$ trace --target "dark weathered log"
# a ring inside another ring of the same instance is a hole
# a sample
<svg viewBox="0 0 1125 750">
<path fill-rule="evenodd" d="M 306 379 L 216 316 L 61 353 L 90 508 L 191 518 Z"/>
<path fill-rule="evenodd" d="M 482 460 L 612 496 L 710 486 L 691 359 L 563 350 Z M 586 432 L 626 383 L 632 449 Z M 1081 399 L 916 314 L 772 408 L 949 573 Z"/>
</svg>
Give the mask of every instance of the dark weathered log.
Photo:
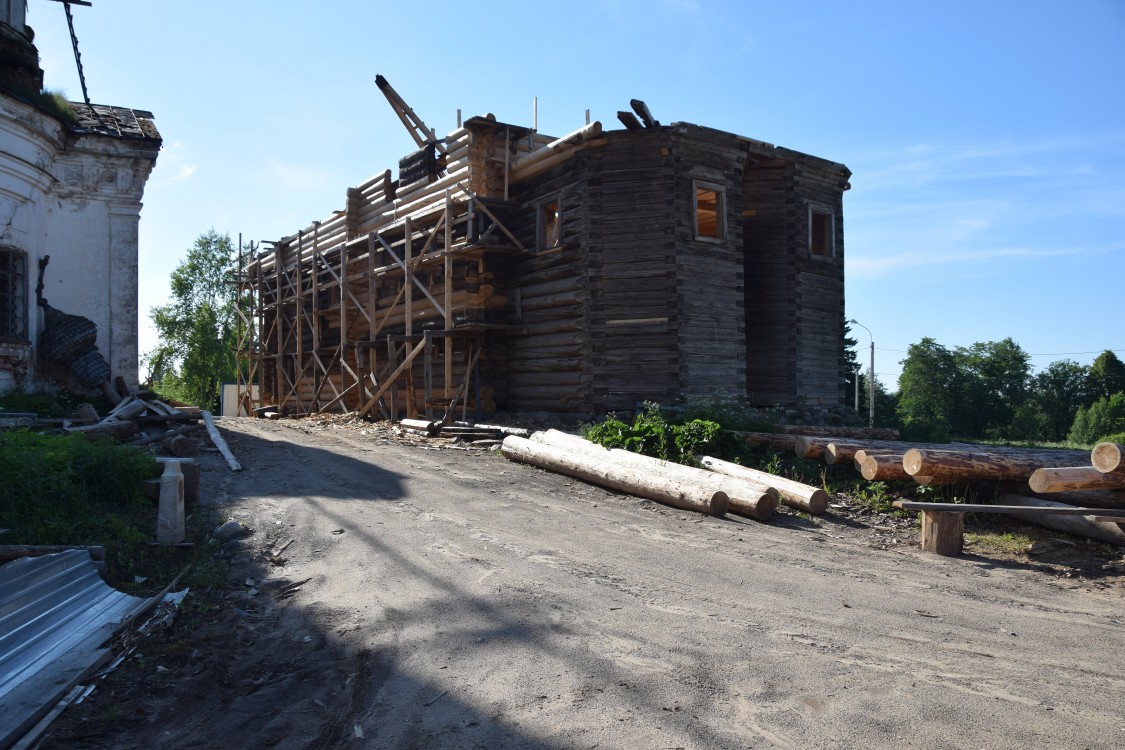
<svg viewBox="0 0 1125 750">
<path fill-rule="evenodd" d="M 1035 493 L 1054 493 L 1071 491 L 1090 490 L 1125 489 L 1125 475 L 1106 474 L 1091 466 L 1081 466 L 1079 467 L 1051 468 L 1038 468 L 1028 480 L 1029 487 Z"/>
<path fill-rule="evenodd" d="M 617 116 L 620 122 L 629 130 L 637 130 L 644 129 L 640 121 L 632 112 L 624 111 L 618 111 Z"/>
<path fill-rule="evenodd" d="M 96 561 L 103 561 L 105 557 L 105 551 L 103 546 L 79 546 L 57 545 L 0 545 L 0 561 L 5 562 L 25 557 L 34 557 L 58 553 L 74 549 L 87 550 L 90 554 L 92 559 Z"/>
<path fill-rule="evenodd" d="M 1125 508 L 1125 490 L 1086 490 L 1055 493 L 1045 493 L 1051 496 L 1042 498 L 1082 507 L 1113 509 Z M 1016 494 L 1027 494 L 1029 490 L 1026 484 L 1011 483 L 1011 486 L 1002 488 Z"/>
<path fill-rule="evenodd" d="M 749 432 L 738 431 L 736 434 L 740 435 L 752 448 L 758 448 L 772 450 L 780 452 L 789 452 L 794 450 L 797 436 L 779 433 Z"/>
<path fill-rule="evenodd" d="M 125 421 L 133 419 L 146 411 L 147 407 L 146 402 L 130 397 L 128 397 L 115 407 L 101 422 L 118 421 Z"/>
<path fill-rule="evenodd" d="M 737 478 L 758 482 L 774 488 L 780 493 L 782 502 L 786 505 L 816 515 L 823 514 L 827 507 L 829 496 L 825 490 L 764 472 L 745 467 L 704 455 L 699 461 L 703 466 L 713 471 Z"/>
<path fill-rule="evenodd" d="M 193 442 L 183 435 L 171 435 L 165 437 L 162 442 L 163 447 L 173 456 L 180 458 L 189 457 L 195 453 L 195 447 Z"/>
<path fill-rule="evenodd" d="M 1047 528 L 1083 537 L 1107 542 L 1125 547 L 1125 532 L 1119 527 L 1119 523 L 1125 520 L 1109 523 L 1095 521 L 1084 515 L 1060 514 L 1056 513 L 1024 514 L 1018 517 L 1022 519 Z M 1047 500 L 1014 494 L 1002 494 L 997 499 L 997 503 L 1010 506 L 1022 506 L 1034 508 L 1074 509 L 1074 506 Z"/>
<path fill-rule="evenodd" d="M 909 475 L 933 477 L 932 483 L 940 483 L 979 479 L 1012 480 L 1028 479 L 1035 471 L 1045 465 L 1060 466 L 1075 466 L 1088 465 L 1088 457 L 1081 451 L 983 451 L 921 449 L 913 448 L 904 453 L 903 466 Z"/>
<path fill-rule="evenodd" d="M 75 414 L 78 419 L 90 422 L 97 422 L 100 418 L 97 411 L 93 405 L 88 403 L 78 404 L 75 410 Z"/>
<path fill-rule="evenodd" d="M 676 507 L 721 517 L 728 511 L 729 499 L 725 492 L 707 490 L 684 482 L 625 467 L 608 460 L 594 458 L 584 454 L 510 435 L 504 440 L 501 451 L 508 458 L 579 478 L 593 483 Z"/>
<path fill-rule="evenodd" d="M 1103 473 L 1125 476 L 1125 445 L 1106 442 L 1097 444 L 1091 453 L 1091 462 L 1094 468 Z"/>
<path fill-rule="evenodd" d="M 778 491 L 765 485 L 667 461 L 620 449 L 608 450 L 583 438 L 556 430 L 539 431 L 532 435 L 531 440 L 615 462 L 627 467 L 682 481 L 701 487 L 725 492 L 729 500 L 729 511 L 741 515 L 762 521 L 768 520 L 774 513 L 780 500 Z"/>
<path fill-rule="evenodd" d="M 198 429 L 203 425 L 197 422 L 195 423 L 176 428 L 176 429 L 130 441 L 130 445 L 138 446 L 152 443 L 166 439 L 173 436 L 184 435 L 194 430 Z"/>
<path fill-rule="evenodd" d="M 899 433 L 898 428 L 858 428 L 852 427 L 783 425 L 780 430 L 786 434 L 827 437 L 856 440 L 867 442 L 874 441 L 899 441 Z"/>
<path fill-rule="evenodd" d="M 77 433 L 88 437 L 111 436 L 124 440 L 135 435 L 139 432 L 139 426 L 133 421 L 103 421 L 93 425 L 64 428 L 68 433 Z"/>
</svg>

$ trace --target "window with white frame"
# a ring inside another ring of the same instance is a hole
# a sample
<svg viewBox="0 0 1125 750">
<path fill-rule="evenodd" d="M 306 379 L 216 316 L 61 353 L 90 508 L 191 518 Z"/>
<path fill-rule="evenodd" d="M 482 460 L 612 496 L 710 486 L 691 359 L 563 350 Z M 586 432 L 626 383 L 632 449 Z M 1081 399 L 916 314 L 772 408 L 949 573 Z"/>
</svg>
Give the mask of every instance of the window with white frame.
<svg viewBox="0 0 1125 750">
<path fill-rule="evenodd" d="M 725 212 L 725 191 L 723 187 L 708 183 L 693 181 L 694 206 L 693 213 L 694 235 L 695 239 L 714 240 L 725 240 L 726 229 Z"/>
<path fill-rule="evenodd" d="M 27 306 L 27 256 L 22 251 L 8 247 L 0 247 L 0 340 L 17 341 L 26 341 L 28 337 L 27 322 L 28 313 Z"/>
</svg>

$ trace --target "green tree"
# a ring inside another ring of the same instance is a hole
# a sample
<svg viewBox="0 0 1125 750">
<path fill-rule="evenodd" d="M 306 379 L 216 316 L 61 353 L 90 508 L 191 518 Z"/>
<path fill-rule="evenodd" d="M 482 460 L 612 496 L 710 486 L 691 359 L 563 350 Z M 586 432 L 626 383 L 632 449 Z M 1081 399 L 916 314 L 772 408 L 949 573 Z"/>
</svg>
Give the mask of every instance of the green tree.
<svg viewBox="0 0 1125 750">
<path fill-rule="evenodd" d="M 864 389 L 864 384 L 858 360 L 856 348 L 859 341 L 851 335 L 852 329 L 850 323 L 846 322 L 844 335 L 845 351 L 845 403 L 855 405 L 855 395 L 857 391 L 857 378 L 858 382 L 858 392 L 862 393 Z"/>
<path fill-rule="evenodd" d="M 1112 434 L 1125 432 L 1125 392 L 1118 392 L 1107 398 L 1103 397 L 1094 402 L 1090 407 L 1078 410 L 1072 427 L 1067 437 L 1070 442 L 1081 444 L 1092 444 Z"/>
<path fill-rule="evenodd" d="M 1113 351 L 1107 349 L 1096 358 L 1089 368 L 1089 378 L 1088 382 L 1087 405 L 1092 405 L 1098 398 L 1107 398 L 1116 393 L 1125 392 L 1125 364 L 1117 357 Z"/>
<path fill-rule="evenodd" d="M 237 261 L 230 235 L 220 235 L 212 229 L 198 237 L 186 257 L 171 274 L 171 302 L 151 309 L 150 315 L 162 342 L 145 357 L 155 389 L 169 397 L 205 408 L 214 409 L 218 406 L 221 383 L 235 379 L 237 372 L 236 342 L 237 294 L 236 283 Z"/>
<path fill-rule="evenodd" d="M 962 375 L 962 404 L 966 407 L 959 411 L 960 418 L 955 425 L 965 436 L 1001 438 L 1012 438 L 1010 427 L 1017 412 L 1027 399 L 1030 376 L 1030 356 L 1010 337 L 998 342 L 977 342 L 967 349 L 960 348 L 955 352 Z"/>
<path fill-rule="evenodd" d="M 1025 428 L 1023 438 L 1028 439 L 1042 438 L 1053 441 L 1065 439 L 1078 411 L 1087 403 L 1089 368 L 1070 360 L 1061 360 L 1052 363 L 1032 378 L 1028 400 L 1021 410 L 1024 422 L 1030 427 L 1031 420 L 1035 420 L 1034 430 Z"/>
<path fill-rule="evenodd" d="M 964 377 L 956 354 L 927 336 L 919 342 L 910 346 L 906 358 L 901 362 L 903 369 L 899 382 L 900 389 L 897 408 L 904 435 L 913 439 L 941 441 L 947 439 L 952 431 L 959 426 L 958 404 L 961 397 Z"/>
</svg>

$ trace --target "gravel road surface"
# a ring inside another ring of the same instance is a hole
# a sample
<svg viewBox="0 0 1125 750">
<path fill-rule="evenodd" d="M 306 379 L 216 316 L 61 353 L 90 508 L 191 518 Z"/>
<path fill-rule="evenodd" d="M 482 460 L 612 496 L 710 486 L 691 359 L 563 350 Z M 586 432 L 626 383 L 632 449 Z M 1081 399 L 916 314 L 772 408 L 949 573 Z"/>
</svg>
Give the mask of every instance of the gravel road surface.
<svg viewBox="0 0 1125 750">
<path fill-rule="evenodd" d="M 226 419 L 221 426 L 246 469 L 236 475 L 217 463 L 205 472 L 204 493 L 253 530 L 232 563 L 248 589 L 222 631 L 203 629 L 193 636 L 194 655 L 143 703 L 149 730 L 130 725 L 128 737 L 89 739 L 88 746 L 466 748 L 1125 748 L 1125 603 L 1118 587 L 1101 589 L 1022 566 L 971 556 L 951 560 L 923 553 L 914 545 L 886 551 L 870 544 L 871 532 L 837 517 L 813 521 L 790 515 L 768 525 L 732 517 L 717 519 L 664 507 L 507 461 L 495 453 L 411 448 L 361 430 L 311 429 L 303 422 Z"/>
</svg>

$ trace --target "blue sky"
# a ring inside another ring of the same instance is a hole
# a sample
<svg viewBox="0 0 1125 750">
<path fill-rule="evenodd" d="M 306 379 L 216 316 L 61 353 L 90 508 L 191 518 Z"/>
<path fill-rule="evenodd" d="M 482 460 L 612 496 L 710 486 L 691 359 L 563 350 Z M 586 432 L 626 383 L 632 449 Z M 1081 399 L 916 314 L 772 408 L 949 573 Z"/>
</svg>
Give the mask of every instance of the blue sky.
<svg viewBox="0 0 1125 750">
<path fill-rule="evenodd" d="M 381 72 L 439 134 L 454 129 L 458 107 L 466 117 L 492 111 L 500 120 L 530 124 L 533 97 L 538 97 L 539 130 L 560 136 L 584 124 L 584 110 L 610 128 L 631 98 L 644 99 L 661 122 L 684 121 L 720 128 L 845 163 L 855 173 L 844 203 L 847 312 L 874 332 L 878 377 L 893 390 L 908 346 L 927 335 L 950 347 L 1014 337 L 1039 368 L 1064 357 L 1086 363 L 1107 347 L 1125 358 L 1125 328 L 1117 322 L 1125 264 L 1125 2 L 1118 0 L 947 2 L 709 2 L 705 0 L 608 0 L 562 4 L 528 3 L 211 1 L 93 0 L 93 6 L 72 8 L 91 100 L 150 110 L 166 142 L 145 194 L 140 243 L 142 352 L 156 344 L 145 313 L 165 301 L 169 274 L 198 235 L 211 228 L 250 239 L 277 240 L 343 207 L 346 189 L 397 163 L 414 145 L 372 81 Z M 82 98 L 62 5 L 48 0 L 29 0 L 28 22 L 34 28 L 48 87 Z"/>
</svg>

